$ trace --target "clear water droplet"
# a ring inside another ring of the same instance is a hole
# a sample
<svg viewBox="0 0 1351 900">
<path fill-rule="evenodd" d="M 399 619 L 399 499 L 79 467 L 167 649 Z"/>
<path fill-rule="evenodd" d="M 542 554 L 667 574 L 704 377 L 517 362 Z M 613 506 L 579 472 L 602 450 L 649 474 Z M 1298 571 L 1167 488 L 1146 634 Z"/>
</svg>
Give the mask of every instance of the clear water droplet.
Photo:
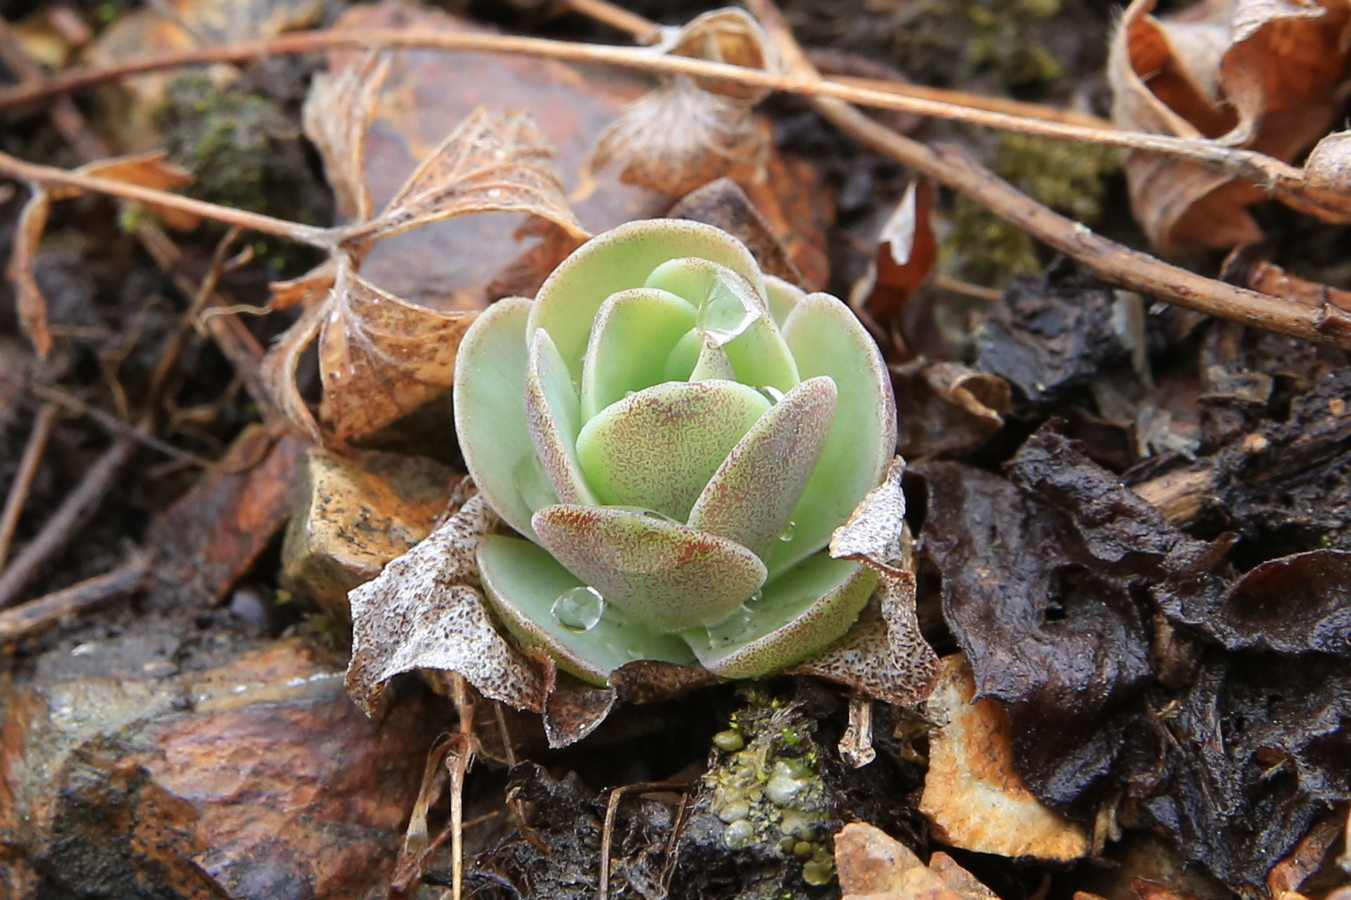
<svg viewBox="0 0 1351 900">
<path fill-rule="evenodd" d="M 745 607 L 752 610 L 758 608 L 759 605 L 763 603 L 764 599 L 763 591 L 758 589 L 757 589 L 745 603 Z"/>
<path fill-rule="evenodd" d="M 563 627 L 572 631 L 581 632 L 589 631 L 600 622 L 605 605 L 605 601 L 599 592 L 592 587 L 580 586 L 569 589 L 558 596 L 551 607 L 551 613 L 556 621 Z"/>
<path fill-rule="evenodd" d="M 728 616 L 716 623 L 707 627 L 708 640 L 711 646 L 722 646 L 743 640 L 749 636 L 751 632 L 752 617 L 751 610 L 743 603 Z"/>
<path fill-rule="evenodd" d="M 766 385 L 766 386 L 757 387 L 756 390 L 773 404 L 777 403 L 784 398 L 784 393 L 775 387 Z"/>
<path fill-rule="evenodd" d="M 633 397 L 637 392 L 632 390 L 625 391 L 625 399 Z"/>
<path fill-rule="evenodd" d="M 722 346 L 745 332 L 756 318 L 756 311 L 746 306 L 738 295 L 720 279 L 715 279 L 709 293 L 699 307 L 697 319 L 697 327 L 714 341 L 715 346 Z"/>
<path fill-rule="evenodd" d="M 778 536 L 779 541 L 788 542 L 793 540 L 797 524 L 795 521 L 789 521 L 785 527 Z"/>
</svg>

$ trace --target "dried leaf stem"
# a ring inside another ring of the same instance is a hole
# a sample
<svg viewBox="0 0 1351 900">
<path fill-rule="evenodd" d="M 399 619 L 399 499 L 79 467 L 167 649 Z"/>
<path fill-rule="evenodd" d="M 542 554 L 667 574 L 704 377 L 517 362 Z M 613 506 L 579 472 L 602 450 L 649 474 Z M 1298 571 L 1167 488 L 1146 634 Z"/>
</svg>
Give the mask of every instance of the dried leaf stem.
<svg viewBox="0 0 1351 900">
<path fill-rule="evenodd" d="M 324 30 L 292 32 L 271 39 L 246 41 L 149 56 L 104 67 L 74 68 L 44 81 L 24 82 L 0 93 L 0 110 L 128 75 L 210 63 L 241 63 L 264 56 L 291 55 L 339 47 L 379 48 L 397 46 L 450 51 L 494 52 L 607 64 L 653 72 L 709 77 L 817 98 L 831 98 L 868 107 L 890 109 L 982 126 L 1050 137 L 1175 155 L 1254 181 L 1268 189 L 1298 191 L 1304 184 L 1303 170 L 1257 152 L 1227 147 L 1208 141 L 1050 121 L 847 84 L 800 73 L 784 74 L 681 56 L 659 54 L 651 49 L 578 43 L 523 36 L 416 29 L 376 29 L 364 31 Z M 28 178 L 42 177 L 91 190 L 104 190 L 114 183 L 60 181 L 60 170 L 29 166 L 27 175 L 18 175 L 13 157 L 0 157 L 0 172 Z M 240 214 L 220 220 L 276 235 L 283 222 L 254 214 Z M 295 239 L 311 243 L 325 231 L 284 223 L 305 233 Z M 218 209 L 206 204 L 183 210 L 216 219 Z M 130 199 L 162 201 L 162 196 L 153 191 L 131 196 L 107 191 Z"/>
<path fill-rule="evenodd" d="M 1333 306 L 1310 307 L 1213 280 L 1103 238 L 1084 226 L 1034 201 L 980 165 L 961 147 L 946 145 L 934 149 L 888 129 L 840 99 L 818 95 L 811 102 L 820 115 L 860 141 L 981 204 L 1048 245 L 1073 258 L 1105 278 L 1119 284 L 1198 311 L 1306 339 L 1351 348 L 1351 315 Z M 796 42 L 772 0 L 747 0 L 747 5 L 767 30 L 790 72 L 807 73 L 816 71 Z"/>
<path fill-rule="evenodd" d="M 49 185 L 59 185 L 180 211 L 192 215 L 326 249 L 333 247 L 335 242 L 330 229 L 304 225 L 273 217 L 211 203 L 122 181 L 24 161 L 0 151 L 0 173 L 19 181 Z"/>
</svg>

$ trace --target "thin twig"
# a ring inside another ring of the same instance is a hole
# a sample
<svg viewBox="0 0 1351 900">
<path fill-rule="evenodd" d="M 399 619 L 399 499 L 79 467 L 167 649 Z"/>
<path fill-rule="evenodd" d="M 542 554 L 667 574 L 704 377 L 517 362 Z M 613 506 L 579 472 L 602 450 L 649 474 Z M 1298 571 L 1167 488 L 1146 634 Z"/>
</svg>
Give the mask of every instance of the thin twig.
<svg viewBox="0 0 1351 900">
<path fill-rule="evenodd" d="M 884 127 L 849 104 L 832 97 L 817 96 L 811 102 L 819 114 L 856 139 L 972 199 L 1044 243 L 1068 255 L 1107 280 L 1191 309 L 1304 339 L 1351 348 L 1351 315 L 1332 306 L 1312 308 L 1210 279 L 1101 237 L 1084 225 L 1063 216 L 1028 197 L 980 165 L 962 147 L 943 145 L 936 150 Z M 747 0 L 747 5 L 769 32 L 790 72 L 815 73 L 772 0 Z"/>
<path fill-rule="evenodd" d="M 644 793 L 656 791 L 668 791 L 688 794 L 691 785 L 680 782 L 644 782 L 615 787 L 609 794 L 603 825 L 600 852 L 600 867 L 598 881 L 597 900 L 607 900 L 611 868 L 610 857 L 614 825 L 619 805 L 624 795 L 635 792 Z"/>
<path fill-rule="evenodd" d="M 100 159 L 109 155 L 104 143 L 88 128 L 82 115 L 69 96 L 56 97 L 50 114 L 53 124 L 62 135 L 84 159 Z M 8 69 L 24 81 L 41 80 L 47 77 L 43 67 L 29 56 L 7 21 L 0 19 L 0 57 Z"/>
<path fill-rule="evenodd" d="M 212 465 L 212 461 L 195 453 L 174 446 L 143 429 L 133 426 L 109 413 L 57 388 L 32 381 L 28 386 L 32 393 L 43 400 L 89 418 L 116 438 L 130 440 L 178 461 L 204 468 Z"/>
<path fill-rule="evenodd" d="M 119 473 L 133 455 L 136 444 L 131 439 L 119 438 L 87 469 L 77 487 L 69 493 L 37 534 L 0 575 L 0 608 L 12 605 L 24 588 L 47 562 L 65 547 L 78 531 L 94 514 L 112 487 Z"/>
<path fill-rule="evenodd" d="M 650 43 L 660 36 L 662 26 L 606 0 L 558 0 L 558 6 L 575 13 L 586 16 L 598 22 L 634 36 L 639 43 Z"/>
<path fill-rule="evenodd" d="M 42 407 L 35 416 L 28 440 L 18 468 L 11 483 L 0 519 L 0 568 L 8 558 L 12 540 L 42 458 L 55 421 L 58 405 L 49 402 Z"/>
<path fill-rule="evenodd" d="M 160 405 L 169 377 L 192 336 L 196 333 L 196 326 L 199 316 L 214 295 L 226 265 L 230 249 L 240 236 L 242 230 L 233 226 L 219 241 L 214 252 L 208 269 L 195 292 L 190 295 L 190 303 L 181 320 L 178 331 L 169 339 L 152 373 L 147 391 L 147 409 L 156 410 Z"/>
<path fill-rule="evenodd" d="M 134 559 L 113 571 L 52 593 L 0 613 L 0 645 L 10 643 L 47 626 L 66 616 L 85 610 L 102 602 L 138 589 L 143 586 L 151 568 L 150 557 L 138 554 Z"/>
<path fill-rule="evenodd" d="M 108 66 L 73 69 L 38 83 L 22 83 L 0 93 L 0 109 L 134 74 L 211 63 L 241 63 L 264 56 L 299 54 L 340 47 L 373 48 L 398 46 L 449 51 L 492 52 L 607 64 L 647 71 L 725 79 L 743 84 L 819 98 L 832 98 L 868 107 L 890 109 L 987 127 L 1077 141 L 1175 155 L 1249 179 L 1270 190 L 1283 189 L 1298 192 L 1304 183 L 1303 170 L 1261 153 L 1188 138 L 1048 121 L 856 86 L 801 73 L 783 74 L 689 57 L 657 54 L 650 49 L 576 43 L 540 38 L 472 32 L 443 32 L 421 29 L 326 30 L 293 32 L 269 39 L 246 41 L 149 56 Z M 82 183 L 63 179 L 62 170 L 23 164 L 26 174 L 18 175 L 13 157 L 0 157 L 0 170 L 28 180 L 45 180 L 91 190 L 106 190 L 109 180 L 86 177 Z M 279 233 L 285 227 L 306 230 L 294 239 L 318 245 L 327 232 L 249 213 L 219 220 L 268 233 Z M 141 189 L 132 197 L 125 185 L 108 193 L 146 202 L 159 202 L 162 193 Z M 212 218 L 222 208 L 198 202 L 192 207 L 178 205 L 184 211 Z"/>
</svg>

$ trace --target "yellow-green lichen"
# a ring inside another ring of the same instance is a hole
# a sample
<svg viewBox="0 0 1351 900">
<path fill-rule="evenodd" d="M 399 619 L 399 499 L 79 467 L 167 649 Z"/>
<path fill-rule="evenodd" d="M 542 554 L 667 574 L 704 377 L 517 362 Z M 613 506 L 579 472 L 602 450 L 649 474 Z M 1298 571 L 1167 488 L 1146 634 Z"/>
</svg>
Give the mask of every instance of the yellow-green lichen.
<svg viewBox="0 0 1351 900">
<path fill-rule="evenodd" d="M 710 811 L 725 824 L 722 841 L 729 850 L 742 850 L 755 845 L 761 855 L 777 856 L 787 863 L 799 864 L 802 878 L 809 885 L 825 885 L 835 876 L 829 829 L 832 823 L 832 801 L 819 772 L 819 757 L 810 738 L 812 723 L 797 707 L 770 698 L 758 688 L 744 692 L 751 703 L 732 717 L 731 727 L 715 736 L 715 763 L 703 780 L 710 795 Z"/>
</svg>

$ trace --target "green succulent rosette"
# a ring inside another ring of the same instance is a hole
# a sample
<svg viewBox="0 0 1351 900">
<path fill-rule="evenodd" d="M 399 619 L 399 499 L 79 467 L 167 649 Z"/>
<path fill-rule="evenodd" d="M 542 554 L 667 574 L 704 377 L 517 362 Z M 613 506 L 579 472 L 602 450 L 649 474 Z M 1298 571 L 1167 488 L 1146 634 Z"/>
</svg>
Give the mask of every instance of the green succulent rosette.
<svg viewBox="0 0 1351 900">
<path fill-rule="evenodd" d="M 533 302 L 515 297 L 493 304 L 468 330 L 458 353 L 454 387 L 456 426 L 468 470 L 488 504 L 520 537 L 490 534 L 476 549 L 484 589 L 499 618 L 523 644 L 544 649 L 565 671 L 603 685 L 613 670 L 636 659 L 696 664 L 727 677 L 760 676 L 791 665 L 825 649 L 851 627 L 877 585 L 878 574 L 858 562 L 831 558 L 825 549 L 833 532 L 880 481 L 895 449 L 896 419 L 889 377 L 873 340 L 840 300 L 765 277 L 744 244 L 717 228 L 689 221 L 656 219 L 630 223 L 586 242 L 551 274 Z"/>
</svg>

